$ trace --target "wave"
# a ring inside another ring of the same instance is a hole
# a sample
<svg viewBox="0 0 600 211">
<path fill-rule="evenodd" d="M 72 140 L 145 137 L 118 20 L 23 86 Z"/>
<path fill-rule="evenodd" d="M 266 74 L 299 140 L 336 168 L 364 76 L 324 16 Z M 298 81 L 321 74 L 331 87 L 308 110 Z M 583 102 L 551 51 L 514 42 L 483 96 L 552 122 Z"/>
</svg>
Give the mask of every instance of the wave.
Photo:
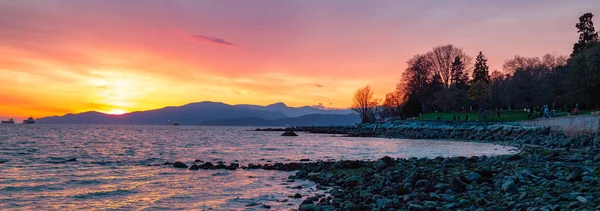
<svg viewBox="0 0 600 211">
<path fill-rule="evenodd" d="M 135 194 L 137 194 L 137 191 L 133 190 L 125 189 L 114 189 L 116 190 L 100 191 L 94 192 L 90 192 L 73 196 L 74 198 L 83 199 L 95 198 L 102 197 L 121 196 L 125 196 Z"/>
</svg>

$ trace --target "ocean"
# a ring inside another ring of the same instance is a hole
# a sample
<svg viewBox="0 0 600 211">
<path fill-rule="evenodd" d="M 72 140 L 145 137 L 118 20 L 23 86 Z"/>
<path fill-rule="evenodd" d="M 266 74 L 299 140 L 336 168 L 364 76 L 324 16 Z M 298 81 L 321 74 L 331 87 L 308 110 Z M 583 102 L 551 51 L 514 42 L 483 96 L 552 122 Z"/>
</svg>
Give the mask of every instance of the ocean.
<svg viewBox="0 0 600 211">
<path fill-rule="evenodd" d="M 177 169 L 162 163 L 180 161 L 190 165 L 197 159 L 208 162 L 236 162 L 242 165 L 252 163 L 297 162 L 301 159 L 320 160 L 375 160 L 384 156 L 405 158 L 416 157 L 439 157 L 513 154 L 517 148 L 482 143 L 446 141 L 343 137 L 336 135 L 299 133 L 299 137 L 282 137 L 280 132 L 250 131 L 256 128 L 240 127 L 173 126 L 68 125 L 0 125 L 0 210 L 267 210 L 261 205 L 268 205 L 273 210 L 287 210 L 296 209 L 303 199 L 294 199 L 287 196 L 299 193 L 305 197 L 321 193 L 312 182 L 302 180 L 288 181 L 289 172 L 258 170 L 197 170 Z"/>
</svg>

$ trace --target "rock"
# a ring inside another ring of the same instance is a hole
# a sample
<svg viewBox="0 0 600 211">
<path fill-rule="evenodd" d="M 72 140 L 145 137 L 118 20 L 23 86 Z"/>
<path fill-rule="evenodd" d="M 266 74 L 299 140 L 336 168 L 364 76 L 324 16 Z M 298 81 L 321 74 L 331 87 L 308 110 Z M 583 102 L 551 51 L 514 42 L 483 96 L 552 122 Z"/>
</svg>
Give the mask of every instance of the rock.
<svg viewBox="0 0 600 211">
<path fill-rule="evenodd" d="M 271 209 L 271 206 L 269 205 L 264 204 L 260 207 L 267 209 Z"/>
<path fill-rule="evenodd" d="M 244 206 L 248 207 L 261 205 L 260 204 L 260 203 L 252 202 L 249 203 Z"/>
<path fill-rule="evenodd" d="M 199 167 L 195 164 L 194 164 L 188 169 L 191 170 L 199 170 Z"/>
<path fill-rule="evenodd" d="M 73 158 L 66 160 L 66 162 L 72 162 L 76 161 L 76 158 Z"/>
<path fill-rule="evenodd" d="M 582 176 L 581 172 L 577 171 L 574 171 L 570 173 L 566 178 L 567 181 L 569 182 L 582 181 Z"/>
<path fill-rule="evenodd" d="M 295 132 L 291 131 L 287 131 L 285 132 L 280 136 L 298 136 Z"/>
<path fill-rule="evenodd" d="M 358 210 L 358 206 L 351 202 L 348 202 L 344 204 L 344 210 Z"/>
<path fill-rule="evenodd" d="M 443 183 L 439 183 L 434 186 L 434 187 L 439 190 L 444 191 L 449 188 L 450 185 Z"/>
<path fill-rule="evenodd" d="M 482 177 L 481 175 L 475 172 L 473 172 L 469 173 L 466 177 L 468 181 L 469 180 L 471 182 L 475 182 L 479 181 Z"/>
<path fill-rule="evenodd" d="M 376 161 L 373 165 L 373 166 L 376 170 L 377 169 L 381 170 L 386 168 L 387 166 L 387 165 L 383 160 L 380 160 Z"/>
<path fill-rule="evenodd" d="M 314 204 L 304 204 L 300 206 L 299 211 L 315 211 L 316 209 L 316 205 Z"/>
<path fill-rule="evenodd" d="M 579 202 L 583 203 L 587 203 L 587 199 L 586 198 L 581 196 L 577 196 L 576 198 Z"/>
<path fill-rule="evenodd" d="M 583 176 L 582 179 L 582 181 L 586 183 L 590 183 L 595 181 L 594 177 L 590 176 Z"/>
<path fill-rule="evenodd" d="M 185 164 L 181 162 L 176 162 L 172 165 L 176 168 L 187 168 L 189 167 Z"/>
<path fill-rule="evenodd" d="M 301 159 L 298 161 L 305 162 L 310 161 L 310 159 L 303 158 L 305 159 Z"/>
<path fill-rule="evenodd" d="M 195 159 L 197 160 L 194 160 L 194 162 L 199 162 L 203 163 L 204 161 L 199 159 Z"/>
<path fill-rule="evenodd" d="M 466 187 L 467 187 L 466 183 L 462 181 L 460 177 L 456 176 L 450 181 L 450 189 L 454 192 L 458 193 L 466 191 Z"/>
<path fill-rule="evenodd" d="M 496 205 L 493 206 L 489 208 L 491 209 L 488 210 L 493 211 L 502 211 L 506 210 L 506 209 Z"/>
<path fill-rule="evenodd" d="M 199 168 L 204 169 L 213 169 L 215 167 L 211 162 L 207 162 L 202 164 L 199 166 Z"/>
<path fill-rule="evenodd" d="M 424 187 L 429 186 L 430 182 L 430 181 L 423 179 L 425 180 L 421 180 L 417 181 L 415 185 L 417 186 L 415 187 Z"/>
<path fill-rule="evenodd" d="M 353 175 L 345 179 L 345 181 L 344 185 L 349 186 L 354 186 L 365 183 L 364 182 L 364 179 L 362 177 L 355 175 Z"/>
<path fill-rule="evenodd" d="M 409 203 L 408 205 L 408 209 L 411 211 L 419 211 L 423 210 L 423 207 L 420 205 Z"/>
<path fill-rule="evenodd" d="M 516 193 L 517 191 L 517 185 L 512 181 L 505 181 L 502 185 L 502 190 L 503 188 L 504 192 L 509 193 Z"/>
<path fill-rule="evenodd" d="M 302 195 L 298 193 L 295 194 L 291 196 L 288 197 L 292 198 L 302 198 Z"/>
</svg>

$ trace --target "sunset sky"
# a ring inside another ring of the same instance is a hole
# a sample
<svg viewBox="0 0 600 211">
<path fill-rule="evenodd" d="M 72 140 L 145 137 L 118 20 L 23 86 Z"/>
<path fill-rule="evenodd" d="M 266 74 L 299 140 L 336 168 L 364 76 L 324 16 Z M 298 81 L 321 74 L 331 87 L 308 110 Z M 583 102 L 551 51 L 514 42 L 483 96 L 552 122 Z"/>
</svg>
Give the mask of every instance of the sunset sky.
<svg viewBox="0 0 600 211">
<path fill-rule="evenodd" d="M 231 104 L 269 104 L 282 101 L 291 106 L 316 105 L 339 108 L 349 107 L 353 91 L 370 83 L 379 97 L 394 89 L 409 58 L 439 45 L 452 44 L 462 48 L 473 57 L 481 50 L 489 58 L 490 70 L 502 70 L 502 63 L 516 54 L 524 56 L 540 56 L 549 53 L 569 55 L 578 37 L 575 26 L 579 16 L 586 12 L 595 13 L 596 28 L 600 28 L 600 0 L 566 1 L 562 0 L 450 1 L 394 1 L 311 0 L 251 1 L 142 0 L 114 1 L 97 0 L 25 1 L 7 0 L 0 3 L 0 118 L 40 117 L 93 110 L 108 113 L 121 113 L 203 101 L 219 101 Z"/>
</svg>

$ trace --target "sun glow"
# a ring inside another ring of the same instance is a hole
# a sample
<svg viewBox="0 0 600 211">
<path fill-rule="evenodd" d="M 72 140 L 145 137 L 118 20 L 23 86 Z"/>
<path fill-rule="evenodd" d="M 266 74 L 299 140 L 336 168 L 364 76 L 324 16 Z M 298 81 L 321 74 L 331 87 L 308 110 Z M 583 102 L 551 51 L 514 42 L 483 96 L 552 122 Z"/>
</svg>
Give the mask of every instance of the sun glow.
<svg viewBox="0 0 600 211">
<path fill-rule="evenodd" d="M 128 112 L 122 109 L 114 109 L 109 111 L 108 110 L 107 114 L 114 115 L 121 115 L 126 113 Z"/>
</svg>

